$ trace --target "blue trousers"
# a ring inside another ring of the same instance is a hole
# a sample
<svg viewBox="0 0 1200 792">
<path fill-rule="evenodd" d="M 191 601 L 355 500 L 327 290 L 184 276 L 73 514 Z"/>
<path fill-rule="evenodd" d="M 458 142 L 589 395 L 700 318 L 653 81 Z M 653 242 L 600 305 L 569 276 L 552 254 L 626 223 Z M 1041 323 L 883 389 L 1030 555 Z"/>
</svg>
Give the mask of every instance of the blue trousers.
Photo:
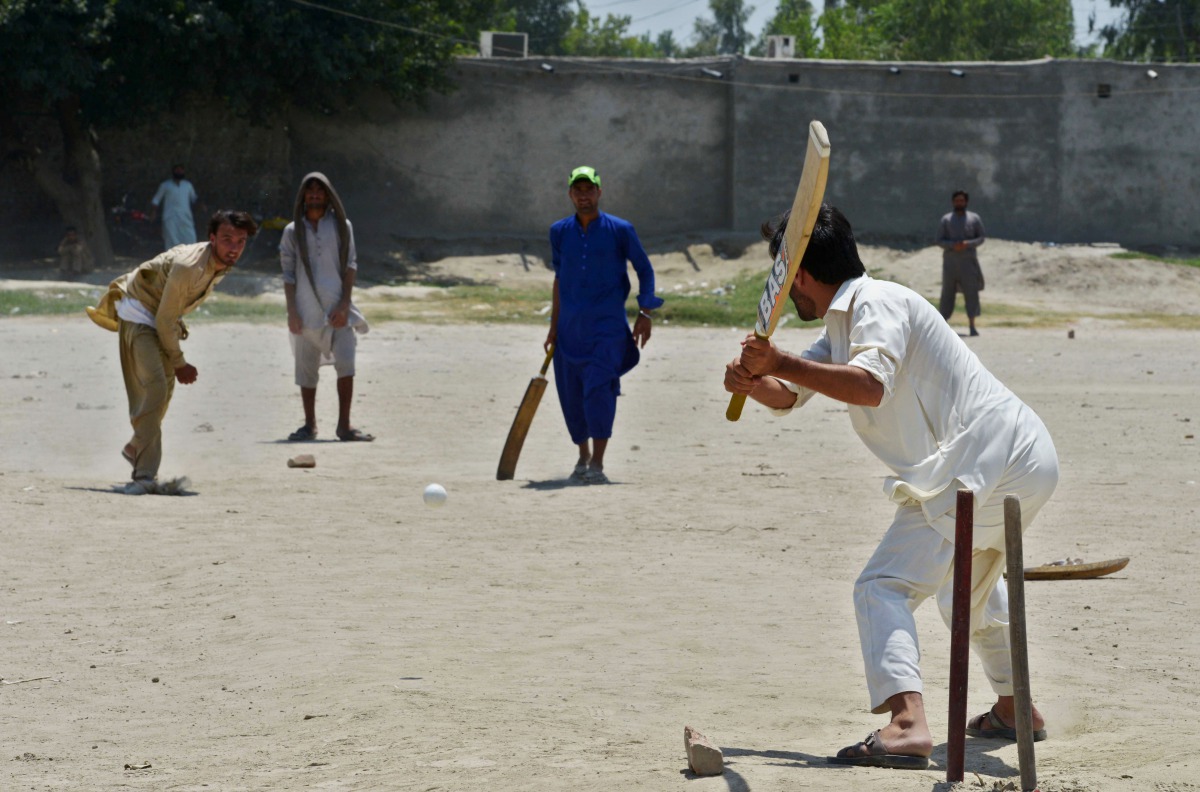
<svg viewBox="0 0 1200 792">
<path fill-rule="evenodd" d="M 556 387 L 567 428 L 573 443 L 577 445 L 584 443 L 590 438 L 607 439 L 611 437 L 615 415 L 617 398 L 620 393 L 619 377 L 615 376 L 612 367 L 589 362 L 577 363 L 568 362 L 556 351 L 553 360 Z"/>
</svg>

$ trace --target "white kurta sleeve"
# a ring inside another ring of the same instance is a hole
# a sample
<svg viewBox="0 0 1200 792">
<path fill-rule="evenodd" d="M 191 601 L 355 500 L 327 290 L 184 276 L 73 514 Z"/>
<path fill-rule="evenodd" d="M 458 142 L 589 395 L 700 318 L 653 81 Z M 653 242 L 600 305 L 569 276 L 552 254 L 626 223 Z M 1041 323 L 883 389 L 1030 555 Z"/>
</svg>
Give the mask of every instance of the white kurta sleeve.
<svg viewBox="0 0 1200 792">
<path fill-rule="evenodd" d="M 897 374 L 904 361 L 911 331 L 911 323 L 905 305 L 898 301 L 879 301 L 863 300 L 854 307 L 849 336 L 849 365 L 864 369 L 883 385 L 885 391 L 879 406 L 889 402 L 895 391 Z"/>
</svg>

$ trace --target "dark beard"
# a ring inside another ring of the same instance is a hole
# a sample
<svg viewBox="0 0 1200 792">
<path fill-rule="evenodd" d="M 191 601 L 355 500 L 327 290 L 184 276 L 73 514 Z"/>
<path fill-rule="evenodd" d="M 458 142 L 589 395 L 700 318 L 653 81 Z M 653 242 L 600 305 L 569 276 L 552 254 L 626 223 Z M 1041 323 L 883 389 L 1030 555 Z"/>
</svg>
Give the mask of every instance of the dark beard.
<svg viewBox="0 0 1200 792">
<path fill-rule="evenodd" d="M 795 301 L 792 302 L 798 316 L 802 321 L 807 322 L 815 321 L 818 317 L 814 314 L 807 317 L 800 305 Z"/>
</svg>

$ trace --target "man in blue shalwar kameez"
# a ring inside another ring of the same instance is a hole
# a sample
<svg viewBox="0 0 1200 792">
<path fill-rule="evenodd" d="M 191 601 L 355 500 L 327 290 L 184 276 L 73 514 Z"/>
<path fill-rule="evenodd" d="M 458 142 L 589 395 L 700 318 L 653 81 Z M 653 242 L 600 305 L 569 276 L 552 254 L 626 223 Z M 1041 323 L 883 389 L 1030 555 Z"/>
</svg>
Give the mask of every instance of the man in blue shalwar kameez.
<svg viewBox="0 0 1200 792">
<path fill-rule="evenodd" d="M 568 193 L 576 213 L 553 224 L 549 232 L 555 274 L 551 325 L 544 347 L 554 346 L 553 364 L 556 387 L 571 440 L 579 447 L 578 461 L 570 478 L 573 482 L 588 484 L 609 483 L 604 471 L 604 455 L 614 422 L 620 377 L 639 363 L 639 350 L 651 336 L 651 312 L 664 302 L 654 294 L 654 271 L 631 223 L 599 210 L 601 178 L 592 167 L 582 166 L 570 172 Z M 639 280 L 638 301 L 639 312 L 631 333 L 624 307 L 631 288 L 626 262 L 632 263 Z"/>
</svg>

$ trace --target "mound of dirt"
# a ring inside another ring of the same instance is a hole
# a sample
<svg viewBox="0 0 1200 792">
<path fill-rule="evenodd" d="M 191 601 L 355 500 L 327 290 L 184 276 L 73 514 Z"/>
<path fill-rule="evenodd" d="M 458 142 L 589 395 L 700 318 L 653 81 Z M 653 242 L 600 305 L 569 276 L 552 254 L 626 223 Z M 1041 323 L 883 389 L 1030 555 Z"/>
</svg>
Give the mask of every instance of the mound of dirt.
<svg viewBox="0 0 1200 792">
<path fill-rule="evenodd" d="M 1084 312 L 1098 314 L 1144 313 L 1186 315 L 1200 314 L 1200 268 L 1153 260 L 1113 258 L 1123 249 L 1115 245 L 1052 245 L 989 239 L 979 253 L 986 280 L 983 304 L 991 302 L 1055 312 Z M 761 241 L 738 248 L 718 241 L 648 246 L 659 290 L 665 292 L 714 288 L 747 272 L 766 272 L 770 264 L 766 243 Z M 545 260 L 531 253 L 475 255 L 465 250 L 460 256 L 448 248 L 441 259 L 427 265 L 431 279 L 449 282 L 472 282 L 516 286 L 550 283 L 553 277 Z M 941 249 L 933 246 L 913 250 L 862 244 L 859 251 L 871 275 L 900 282 L 933 299 L 939 295 L 941 280 Z"/>
<path fill-rule="evenodd" d="M 1146 259 L 1119 259 L 1112 256 L 1123 251 L 1117 244 L 1055 245 L 989 239 L 978 252 L 987 283 L 982 299 L 985 315 L 990 303 L 1058 313 L 1200 315 L 1200 268 Z M 359 289 L 395 290 L 400 283 L 439 285 L 471 283 L 523 288 L 549 286 L 553 278 L 547 250 L 526 240 L 508 240 L 506 244 L 467 240 L 443 242 L 421 253 L 425 260 L 415 260 L 411 250 L 401 248 L 364 258 L 359 271 Z M 748 272 L 765 274 L 771 264 L 766 243 L 743 234 L 702 240 L 680 238 L 650 241 L 646 246 L 655 269 L 657 286 L 663 293 L 714 289 Z M 919 248 L 862 244 L 859 250 L 870 275 L 902 283 L 935 300 L 941 291 L 941 250 L 934 246 Z M 130 259 L 121 271 L 91 273 L 78 281 L 58 283 L 53 265 L 48 260 L 5 269 L 0 289 L 21 289 L 65 286 L 100 287 L 137 264 Z M 263 268 L 238 268 L 222 283 L 221 291 L 248 296 L 280 294 L 282 290 L 278 275 Z M 424 290 L 403 295 L 418 298 Z"/>
</svg>

